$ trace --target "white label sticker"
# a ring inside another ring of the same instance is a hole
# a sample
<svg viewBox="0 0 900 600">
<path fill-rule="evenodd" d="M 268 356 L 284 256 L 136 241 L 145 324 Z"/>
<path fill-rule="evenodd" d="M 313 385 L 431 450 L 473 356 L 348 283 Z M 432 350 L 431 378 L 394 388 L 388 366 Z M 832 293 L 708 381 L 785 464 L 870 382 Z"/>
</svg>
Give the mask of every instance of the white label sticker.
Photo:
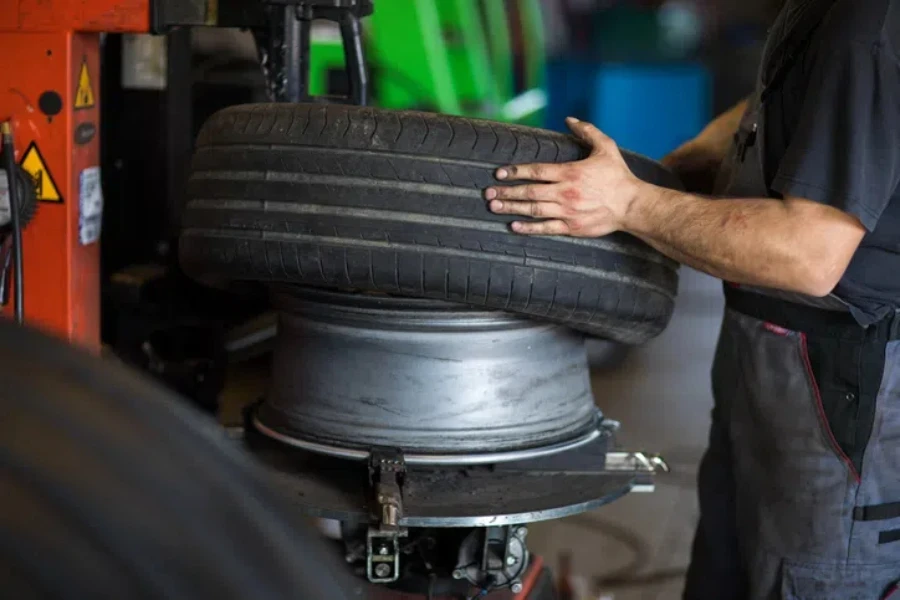
<svg viewBox="0 0 900 600">
<path fill-rule="evenodd" d="M 5 226 L 11 222 L 11 216 L 8 179 L 6 171 L 2 170 L 0 173 L 0 227 Z"/>
<path fill-rule="evenodd" d="M 100 238 L 102 221 L 103 201 L 101 183 L 101 173 L 99 167 L 90 167 L 81 172 L 79 178 L 79 238 L 82 245 L 94 243 Z"/>
</svg>

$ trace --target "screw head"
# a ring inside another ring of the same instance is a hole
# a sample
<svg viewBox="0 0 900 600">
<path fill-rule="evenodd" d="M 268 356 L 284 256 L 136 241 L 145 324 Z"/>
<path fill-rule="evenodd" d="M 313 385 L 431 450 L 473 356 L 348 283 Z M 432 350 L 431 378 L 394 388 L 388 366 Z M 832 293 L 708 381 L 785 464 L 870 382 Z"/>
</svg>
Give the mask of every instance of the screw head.
<svg viewBox="0 0 900 600">
<path fill-rule="evenodd" d="M 516 594 L 520 593 L 523 589 L 523 587 L 522 583 L 518 582 L 514 582 L 511 586 L 511 591 Z"/>
<path fill-rule="evenodd" d="M 378 554 L 384 556 L 389 554 L 389 550 L 387 546 L 383 545 L 378 548 Z"/>
<path fill-rule="evenodd" d="M 465 575 L 462 569 L 455 569 L 452 574 L 453 579 L 460 579 L 464 578 Z"/>
<path fill-rule="evenodd" d="M 506 561 L 508 566 L 512 566 L 516 564 L 516 558 L 513 556 L 509 556 Z"/>
<path fill-rule="evenodd" d="M 377 577 L 382 578 L 387 578 L 391 574 L 392 570 L 391 566 L 386 563 L 380 563 L 375 566 L 374 571 Z"/>
<path fill-rule="evenodd" d="M 527 535 L 528 531 L 526 527 L 520 527 L 515 531 L 515 535 L 520 538 L 525 538 Z"/>
<path fill-rule="evenodd" d="M 354 556 L 348 553 L 348 554 L 345 555 L 345 561 L 348 563 L 353 563 L 355 560 Z"/>
</svg>

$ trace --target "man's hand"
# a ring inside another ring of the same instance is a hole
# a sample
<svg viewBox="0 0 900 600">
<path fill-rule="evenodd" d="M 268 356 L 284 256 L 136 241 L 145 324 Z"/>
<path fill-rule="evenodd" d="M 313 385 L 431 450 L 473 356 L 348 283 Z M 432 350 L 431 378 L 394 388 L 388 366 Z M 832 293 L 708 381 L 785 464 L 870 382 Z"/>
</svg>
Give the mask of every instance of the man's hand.
<svg viewBox="0 0 900 600">
<path fill-rule="evenodd" d="M 538 164 L 503 167 L 497 170 L 497 179 L 536 182 L 507 187 L 493 186 L 485 191 L 491 212 L 527 216 L 542 220 L 512 223 L 513 231 L 524 234 L 559 235 L 598 237 L 620 230 L 638 237 L 671 258 L 725 280 L 822 296 L 827 295 L 840 280 L 866 231 L 857 218 L 833 207 L 801 198 L 737 198 L 713 200 L 706 197 L 661 188 L 642 181 L 630 171 L 614 142 L 590 124 L 572 119 L 567 121 L 573 132 L 592 148 L 588 158 L 567 164 Z"/>
<path fill-rule="evenodd" d="M 643 183 L 631 172 L 614 142 L 590 123 L 568 118 L 567 123 L 572 132 L 591 147 L 590 155 L 583 160 L 566 164 L 533 164 L 503 167 L 497 170 L 496 176 L 498 180 L 532 181 L 540 182 L 517 186 L 488 188 L 484 193 L 491 211 L 500 214 L 522 215 L 546 220 L 535 222 L 514 222 L 511 227 L 517 234 L 568 235 L 582 237 L 599 237 L 622 229 L 624 220 Z"/>
<path fill-rule="evenodd" d="M 703 140 L 696 138 L 684 144 L 663 158 L 661 163 L 677 175 L 687 190 L 691 192 L 709 195 L 713 193 L 717 176 L 724 160 L 724 154 L 712 147 L 705 144 Z"/>
<path fill-rule="evenodd" d="M 747 101 L 745 100 L 713 120 L 693 139 L 687 142 L 662 159 L 662 163 L 676 174 L 689 192 L 709 195 L 713 193 L 716 180 L 721 167 L 732 146 L 734 136 L 747 109 Z"/>
</svg>

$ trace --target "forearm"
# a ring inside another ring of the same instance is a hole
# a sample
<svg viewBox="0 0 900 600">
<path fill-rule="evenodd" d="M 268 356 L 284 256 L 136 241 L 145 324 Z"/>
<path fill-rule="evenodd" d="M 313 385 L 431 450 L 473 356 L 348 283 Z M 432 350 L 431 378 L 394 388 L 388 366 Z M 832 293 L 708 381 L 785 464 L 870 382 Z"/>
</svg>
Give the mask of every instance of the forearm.
<svg viewBox="0 0 900 600">
<path fill-rule="evenodd" d="M 672 246 L 639 234 L 632 234 L 634 235 L 662 254 L 677 262 L 703 272 L 711 274 L 715 270 L 715 266 L 706 261 L 696 257 L 691 256 L 680 251 L 676 248 Z"/>
<path fill-rule="evenodd" d="M 738 129 L 747 107 L 747 101 L 743 101 L 708 124 L 696 137 L 682 145 L 662 160 L 663 164 L 673 170 L 681 179 L 687 190 L 712 194 L 718 172 L 732 146 L 734 134 Z"/>
<path fill-rule="evenodd" d="M 731 145 L 734 134 L 738 129 L 748 106 L 748 100 L 745 99 L 709 123 L 695 139 L 699 141 L 707 141 L 716 148 L 723 159 Z"/>
<path fill-rule="evenodd" d="M 634 200 L 623 225 L 625 230 L 639 237 L 670 257 L 719 278 L 737 283 L 762 286 L 819 295 L 828 293 L 826 282 L 836 280 L 847 266 L 830 263 L 827 259 L 833 252 L 828 240 L 838 231 L 820 230 L 814 224 L 820 221 L 817 213 L 834 209 L 806 202 L 798 207 L 782 201 L 769 199 L 726 199 L 714 200 L 646 185 Z"/>
</svg>

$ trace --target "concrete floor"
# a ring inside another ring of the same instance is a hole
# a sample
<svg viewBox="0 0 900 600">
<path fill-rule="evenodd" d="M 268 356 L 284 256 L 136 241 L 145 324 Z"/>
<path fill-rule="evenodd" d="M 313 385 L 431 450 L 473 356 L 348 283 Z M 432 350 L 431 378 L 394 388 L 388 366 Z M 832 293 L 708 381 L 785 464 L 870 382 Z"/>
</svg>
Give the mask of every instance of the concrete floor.
<svg viewBox="0 0 900 600">
<path fill-rule="evenodd" d="M 698 462 L 704 450 L 712 403 L 709 374 L 723 306 L 719 282 L 696 272 L 682 268 L 680 292 L 673 320 L 666 331 L 647 345 L 631 351 L 623 363 L 611 371 L 594 373 L 592 379 L 596 401 L 606 415 L 623 423 L 619 440 L 624 448 L 662 454 L 673 470 L 670 474 L 660 476 L 653 494 L 632 494 L 597 511 L 561 520 L 531 525 L 528 546 L 555 566 L 561 553 L 571 552 L 572 570 L 585 600 L 672 600 L 679 599 L 697 515 L 695 481 Z"/>
</svg>

